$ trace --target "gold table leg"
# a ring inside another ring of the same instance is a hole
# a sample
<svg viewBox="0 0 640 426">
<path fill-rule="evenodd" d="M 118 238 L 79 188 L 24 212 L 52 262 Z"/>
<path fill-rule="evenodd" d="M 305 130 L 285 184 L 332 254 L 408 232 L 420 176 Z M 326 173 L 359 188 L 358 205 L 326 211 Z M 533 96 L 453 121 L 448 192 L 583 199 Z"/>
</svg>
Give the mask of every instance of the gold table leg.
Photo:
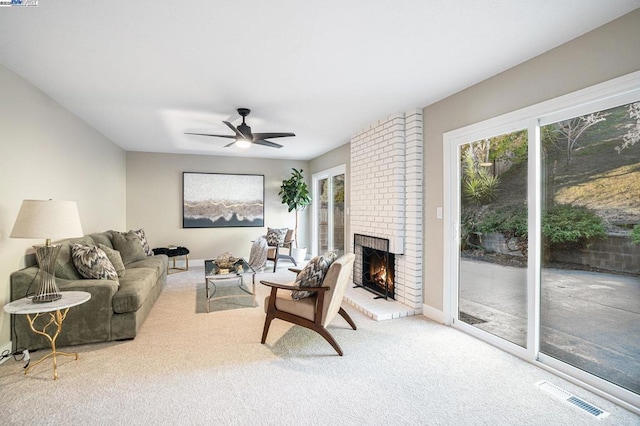
<svg viewBox="0 0 640 426">
<path fill-rule="evenodd" d="M 30 327 L 34 333 L 44 336 L 49 340 L 52 351 L 36 362 L 30 365 L 25 371 L 25 376 L 29 371 L 30 369 L 36 366 L 46 359 L 51 357 L 53 362 L 53 372 L 54 380 L 58 380 L 57 365 L 57 355 L 68 356 L 74 356 L 76 361 L 79 358 L 78 353 L 69 353 L 57 351 L 56 346 L 56 340 L 62 329 L 63 322 L 66 317 L 69 308 L 66 308 L 64 311 L 58 310 L 54 312 L 47 312 L 50 316 L 50 320 L 43 326 L 41 331 L 36 329 L 34 325 L 35 320 L 46 313 L 38 313 L 31 317 L 31 315 L 27 315 Z M 49 334 L 46 329 L 53 324 L 57 325 L 54 334 Z"/>
</svg>

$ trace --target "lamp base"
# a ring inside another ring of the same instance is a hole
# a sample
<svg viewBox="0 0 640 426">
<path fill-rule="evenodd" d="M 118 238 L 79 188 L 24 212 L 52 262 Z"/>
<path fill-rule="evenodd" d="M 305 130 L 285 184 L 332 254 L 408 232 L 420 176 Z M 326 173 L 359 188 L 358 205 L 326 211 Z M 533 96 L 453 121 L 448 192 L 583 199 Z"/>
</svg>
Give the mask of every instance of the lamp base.
<svg viewBox="0 0 640 426">
<path fill-rule="evenodd" d="M 59 300 L 62 296 L 55 282 L 55 271 L 56 259 L 61 248 L 61 245 L 37 245 L 32 247 L 34 247 L 40 269 L 40 279 L 38 289 L 32 299 L 32 303 L 47 303 Z"/>
<path fill-rule="evenodd" d="M 62 294 L 60 293 L 53 293 L 49 294 L 44 294 L 33 296 L 31 300 L 32 300 L 33 303 L 47 303 L 52 302 L 58 300 L 62 298 Z"/>
</svg>

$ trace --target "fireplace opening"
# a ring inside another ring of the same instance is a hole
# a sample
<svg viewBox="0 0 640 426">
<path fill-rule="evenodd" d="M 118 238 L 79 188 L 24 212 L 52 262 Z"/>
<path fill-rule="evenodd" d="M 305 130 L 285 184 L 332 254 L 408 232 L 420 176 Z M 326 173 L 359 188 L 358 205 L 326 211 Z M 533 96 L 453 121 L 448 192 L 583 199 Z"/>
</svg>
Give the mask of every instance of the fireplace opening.
<svg viewBox="0 0 640 426">
<path fill-rule="evenodd" d="M 356 257 L 354 264 L 353 276 L 355 287 L 361 287 L 376 294 L 376 298 L 390 298 L 395 299 L 395 288 L 394 284 L 395 268 L 395 254 L 389 252 L 389 241 L 390 240 L 358 234 L 354 234 L 354 250 Z"/>
<path fill-rule="evenodd" d="M 394 298 L 394 270 L 395 258 L 394 254 L 371 248 L 363 248 L 363 285 L 368 288 L 379 294 Z"/>
</svg>

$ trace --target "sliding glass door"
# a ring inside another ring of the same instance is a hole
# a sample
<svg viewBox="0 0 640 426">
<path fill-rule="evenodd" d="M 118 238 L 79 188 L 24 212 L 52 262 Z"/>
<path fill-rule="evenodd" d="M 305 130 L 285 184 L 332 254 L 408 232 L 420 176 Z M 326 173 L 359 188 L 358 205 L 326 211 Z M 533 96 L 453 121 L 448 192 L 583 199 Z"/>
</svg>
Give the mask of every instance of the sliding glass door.
<svg viewBox="0 0 640 426">
<path fill-rule="evenodd" d="M 452 213 L 445 216 L 448 288 L 445 292 L 445 314 L 454 326 L 535 363 L 542 363 L 634 406 L 640 405 L 640 229 L 640 74 L 621 91 L 622 82 L 603 84 L 597 89 L 562 98 L 445 134 L 445 206 Z"/>
<path fill-rule="evenodd" d="M 542 170 L 544 181 L 541 203 L 543 232 L 540 315 L 540 353 L 640 395 L 640 273 L 640 165 L 640 143 L 634 146 L 640 137 L 640 101 L 557 120 L 552 116 L 544 121 L 552 121 L 541 128 L 545 150 Z"/>
<path fill-rule="evenodd" d="M 332 250 L 337 251 L 339 256 L 345 253 L 345 174 L 345 166 L 340 166 L 313 175 L 314 225 L 312 254 L 316 255 Z"/>
<path fill-rule="evenodd" d="M 459 180 L 460 207 L 459 274 L 457 320 L 525 348 L 527 343 L 527 250 L 528 246 L 527 229 L 527 131 L 522 130 L 463 144 L 459 148 Z"/>
</svg>

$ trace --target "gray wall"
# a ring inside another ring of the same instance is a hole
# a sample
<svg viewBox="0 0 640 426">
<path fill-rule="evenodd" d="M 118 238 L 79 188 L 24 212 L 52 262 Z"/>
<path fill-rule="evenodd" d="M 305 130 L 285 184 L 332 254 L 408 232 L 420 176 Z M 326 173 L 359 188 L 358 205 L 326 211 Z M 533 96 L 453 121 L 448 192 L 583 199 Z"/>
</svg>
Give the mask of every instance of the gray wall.
<svg viewBox="0 0 640 426">
<path fill-rule="evenodd" d="M 443 133 L 452 130 L 591 86 L 635 71 L 640 70 L 640 9 L 533 59 L 432 105 L 424 108 L 424 146 L 425 188 L 424 221 L 425 227 L 424 266 L 425 271 L 424 296 L 425 304 L 437 310 L 443 310 L 443 291 L 445 286 L 443 270 L 443 221 L 435 218 L 436 207 L 443 206 Z"/>
<path fill-rule="evenodd" d="M 261 235 L 266 234 L 266 227 L 280 228 L 285 227 L 294 228 L 295 216 L 293 212 L 289 213 L 286 206 L 281 203 L 278 193 L 283 180 L 289 178 L 292 168 L 303 169 L 306 181 L 310 184 L 311 175 L 306 172 L 309 163 L 305 161 L 279 160 L 190 155 L 157 154 L 151 153 L 127 152 L 127 208 L 126 215 L 128 228 L 133 229 L 144 228 L 151 247 L 158 247 L 173 244 L 187 247 L 190 251 L 190 258 L 199 260 L 214 258 L 227 251 L 237 256 L 249 256 L 252 240 Z M 182 172 L 222 173 L 235 174 L 256 174 L 265 176 L 265 227 L 231 228 L 182 228 Z M 299 215 L 298 236 L 301 246 L 308 244 L 309 238 L 307 212 L 303 211 Z"/>
<path fill-rule="evenodd" d="M 0 281 L 0 307 L 8 302 L 10 291 L 9 274 L 35 261 L 31 248 L 32 244 L 43 244 L 44 240 L 13 239 L 9 237 L 23 199 L 52 199 L 76 201 L 85 234 L 109 229 L 125 229 L 125 152 L 109 140 L 55 102 L 45 94 L 5 67 L 0 64 L 0 141 L 2 148 L 0 159 Z M 0 348 L 10 341 L 10 316 L 0 310 Z"/>
</svg>

